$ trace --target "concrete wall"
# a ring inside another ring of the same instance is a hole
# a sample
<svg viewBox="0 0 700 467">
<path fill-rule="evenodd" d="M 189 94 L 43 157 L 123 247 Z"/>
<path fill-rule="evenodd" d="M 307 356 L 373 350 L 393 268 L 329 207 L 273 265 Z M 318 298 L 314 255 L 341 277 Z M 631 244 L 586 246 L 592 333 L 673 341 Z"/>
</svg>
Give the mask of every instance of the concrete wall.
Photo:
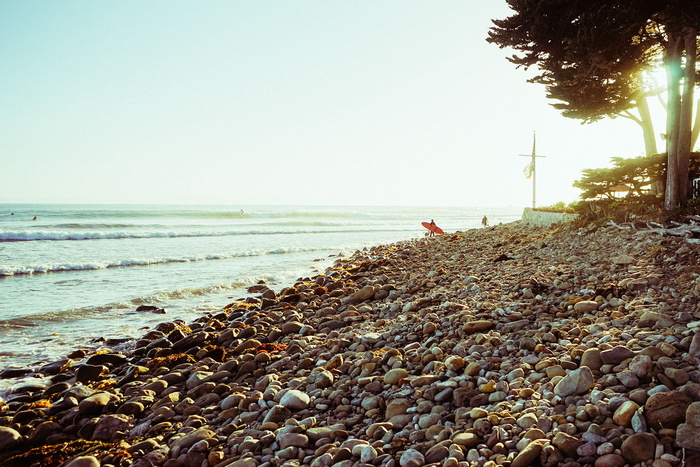
<svg viewBox="0 0 700 467">
<path fill-rule="evenodd" d="M 534 210 L 531 208 L 525 208 L 521 219 L 523 223 L 536 226 L 548 226 L 556 224 L 574 221 L 578 216 L 575 214 L 538 211 Z"/>
</svg>

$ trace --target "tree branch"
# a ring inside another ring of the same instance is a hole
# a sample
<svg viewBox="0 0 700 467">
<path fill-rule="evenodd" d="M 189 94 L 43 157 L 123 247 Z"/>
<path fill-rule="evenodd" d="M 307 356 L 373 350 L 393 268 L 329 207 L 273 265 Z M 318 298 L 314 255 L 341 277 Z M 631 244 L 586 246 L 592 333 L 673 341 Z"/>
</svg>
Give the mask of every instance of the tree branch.
<svg viewBox="0 0 700 467">
<path fill-rule="evenodd" d="M 618 114 L 619 116 L 632 120 L 637 123 L 637 124 L 642 125 L 642 120 L 627 110 L 624 111 Z"/>
</svg>

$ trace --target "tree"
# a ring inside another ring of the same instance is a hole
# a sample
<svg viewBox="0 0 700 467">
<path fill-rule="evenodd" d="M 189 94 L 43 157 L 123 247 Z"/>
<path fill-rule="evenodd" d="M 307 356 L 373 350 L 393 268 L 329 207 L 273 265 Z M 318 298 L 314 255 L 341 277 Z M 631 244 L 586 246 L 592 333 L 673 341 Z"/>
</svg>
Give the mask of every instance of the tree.
<svg viewBox="0 0 700 467">
<path fill-rule="evenodd" d="M 634 158 L 627 158 L 615 157 L 611 159 L 613 167 L 607 168 L 587 169 L 583 171 L 581 179 L 574 182 L 573 186 L 582 190 L 581 199 L 614 198 L 615 188 L 623 185 L 628 188 L 627 196 L 643 197 L 651 194 L 651 186 L 663 177 L 665 169 L 665 157 L 662 153 L 654 156 L 645 156 Z"/>
<path fill-rule="evenodd" d="M 668 158 L 667 180 L 664 207 L 670 209 L 686 203 L 688 159 L 692 142 L 693 89 L 696 81 L 696 47 L 700 25 L 700 2 L 690 0 L 506 0 L 515 14 L 503 20 L 494 20 L 487 41 L 516 50 L 516 54 L 508 59 L 519 67 L 537 67 L 541 72 L 529 81 L 546 85 L 547 97 L 560 101 L 553 105 L 562 111 L 563 115 L 589 123 L 605 117 L 625 116 L 635 119 L 643 128 L 647 153 L 655 153 L 655 138 L 646 100 L 652 91 L 643 78 L 644 72 L 662 60 L 668 71 L 667 81 L 668 97 L 666 138 Z M 630 111 L 636 107 L 640 116 L 634 116 Z"/>
</svg>

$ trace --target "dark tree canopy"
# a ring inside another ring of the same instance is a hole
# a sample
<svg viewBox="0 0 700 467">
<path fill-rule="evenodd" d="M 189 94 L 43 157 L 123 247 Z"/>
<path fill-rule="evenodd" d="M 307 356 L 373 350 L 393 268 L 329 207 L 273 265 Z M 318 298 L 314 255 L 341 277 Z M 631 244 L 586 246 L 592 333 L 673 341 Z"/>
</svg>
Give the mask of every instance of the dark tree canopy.
<svg viewBox="0 0 700 467">
<path fill-rule="evenodd" d="M 634 100 L 640 88 L 635 78 L 643 68 L 649 65 L 649 44 L 644 36 L 633 42 L 628 39 L 644 29 L 645 19 L 636 10 L 623 5 L 600 1 L 585 2 L 585 9 L 579 5 L 583 2 L 562 0 L 509 0 L 509 5 L 518 13 L 503 20 L 494 20 L 495 27 L 490 30 L 488 40 L 501 46 L 512 48 L 520 53 L 509 58 L 516 66 L 527 68 L 537 65 L 540 73 L 529 81 L 546 85 L 548 97 L 561 101 L 553 105 L 567 116 L 591 121 L 622 112 L 634 106 Z"/>
<path fill-rule="evenodd" d="M 516 52 L 509 60 L 518 67 L 536 67 L 539 73 L 529 81 L 545 85 L 547 96 L 557 102 L 553 105 L 566 116 L 589 122 L 625 114 L 629 109 L 636 108 L 640 111 L 640 122 L 647 118 L 646 96 L 650 90 L 643 79 L 643 71 L 663 62 L 670 71 L 668 82 L 668 123 L 666 129 L 669 159 L 667 205 L 672 206 L 684 203 L 681 186 L 687 183 L 687 167 L 691 143 L 693 92 L 695 84 L 698 31 L 700 27 L 700 0 L 506 0 L 515 14 L 505 19 L 494 20 L 487 41 Z M 645 131 L 645 143 L 654 135 L 649 122 Z M 654 147 L 647 144 L 647 152 Z"/>
</svg>

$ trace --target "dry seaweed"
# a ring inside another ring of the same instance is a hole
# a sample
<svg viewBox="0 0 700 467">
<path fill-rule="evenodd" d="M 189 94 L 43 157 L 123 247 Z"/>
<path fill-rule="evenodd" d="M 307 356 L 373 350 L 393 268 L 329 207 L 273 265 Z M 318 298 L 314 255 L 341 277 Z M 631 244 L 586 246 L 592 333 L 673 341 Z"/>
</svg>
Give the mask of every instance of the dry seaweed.
<svg viewBox="0 0 700 467">
<path fill-rule="evenodd" d="M 163 367 L 172 368 L 180 364 L 185 363 L 193 363 L 197 360 L 191 355 L 183 353 L 174 354 L 162 357 L 156 357 L 152 359 L 148 362 L 146 366 L 151 370 L 155 370 L 156 368 Z"/>
<path fill-rule="evenodd" d="M 47 466 L 55 466 L 67 461 L 74 457 L 79 456 L 91 455 L 99 460 L 110 455 L 115 466 L 114 461 L 123 458 L 130 457 L 130 454 L 124 449 L 129 446 L 122 441 L 115 443 L 109 443 L 98 441 L 91 441 L 79 439 L 73 441 L 52 445 L 47 445 L 34 448 L 5 460 L 2 466 L 9 467 L 24 467 L 32 465 Z"/>
</svg>

